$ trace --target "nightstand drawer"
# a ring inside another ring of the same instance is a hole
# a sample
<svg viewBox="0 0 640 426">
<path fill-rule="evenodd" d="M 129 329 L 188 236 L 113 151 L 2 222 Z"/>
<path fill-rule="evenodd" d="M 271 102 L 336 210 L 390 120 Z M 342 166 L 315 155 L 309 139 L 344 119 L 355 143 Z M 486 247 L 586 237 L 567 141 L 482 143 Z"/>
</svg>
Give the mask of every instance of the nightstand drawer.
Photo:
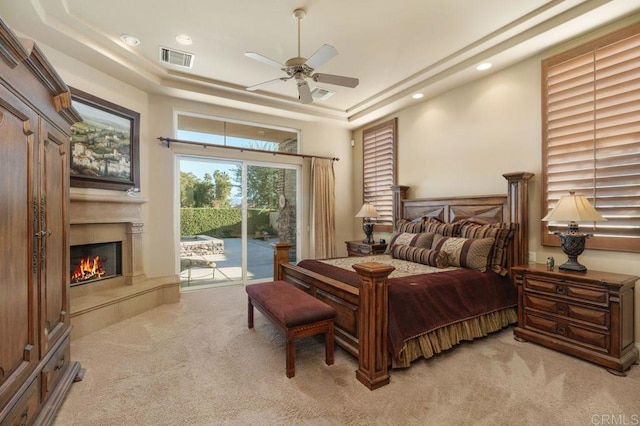
<svg viewBox="0 0 640 426">
<path fill-rule="evenodd" d="M 608 291 L 604 289 L 600 289 L 580 287 L 566 281 L 549 279 L 542 279 L 538 277 L 533 278 L 527 276 L 524 280 L 524 287 L 526 291 L 533 291 L 543 293 L 552 294 L 555 296 L 579 301 L 592 303 L 606 307 L 609 302 Z"/>
<path fill-rule="evenodd" d="M 524 297 L 524 304 L 525 308 L 529 308 L 548 313 L 559 315 L 570 319 L 582 321 L 602 328 L 608 330 L 610 325 L 609 320 L 609 312 L 604 310 L 574 305 L 563 301 L 527 293 Z"/>
<path fill-rule="evenodd" d="M 345 241 L 346 246 L 347 250 L 348 256 L 367 256 L 379 254 L 383 254 L 387 247 L 387 243 L 379 243 L 369 244 L 359 241 Z"/>
<path fill-rule="evenodd" d="M 356 245 L 352 247 L 352 251 L 353 250 L 359 254 L 371 254 L 372 252 L 371 247 L 372 249 L 371 245 L 361 244 L 360 245 Z"/>
<path fill-rule="evenodd" d="M 583 346 L 608 353 L 610 348 L 610 335 L 605 332 L 600 332 L 593 330 L 589 330 L 556 318 L 537 315 L 526 311 L 525 316 L 525 327 L 555 335 L 555 336 L 565 338 Z"/>
</svg>

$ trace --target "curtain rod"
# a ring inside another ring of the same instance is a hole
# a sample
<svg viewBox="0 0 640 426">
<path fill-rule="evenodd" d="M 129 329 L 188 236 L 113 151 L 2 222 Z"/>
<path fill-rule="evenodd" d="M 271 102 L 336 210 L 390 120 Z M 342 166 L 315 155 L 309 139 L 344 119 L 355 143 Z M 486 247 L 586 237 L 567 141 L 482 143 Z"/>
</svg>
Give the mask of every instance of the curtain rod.
<svg viewBox="0 0 640 426">
<path fill-rule="evenodd" d="M 304 158 L 313 158 L 328 159 L 334 161 L 339 161 L 339 158 L 335 157 L 329 157 L 285 152 L 264 150 L 249 148 L 236 147 L 230 146 L 209 144 L 201 142 L 184 140 L 165 137 L 158 137 L 157 139 L 163 142 L 166 142 L 168 149 L 171 143 L 176 143 L 201 146 L 205 148 L 210 147 L 228 149 L 243 152 L 243 151 L 280 155 L 292 156 Z"/>
</svg>

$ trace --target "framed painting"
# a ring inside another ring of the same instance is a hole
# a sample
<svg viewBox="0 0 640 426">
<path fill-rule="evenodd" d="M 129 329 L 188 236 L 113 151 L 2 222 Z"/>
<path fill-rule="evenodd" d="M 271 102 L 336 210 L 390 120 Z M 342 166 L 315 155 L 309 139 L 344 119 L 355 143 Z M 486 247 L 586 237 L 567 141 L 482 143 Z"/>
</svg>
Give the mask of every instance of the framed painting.
<svg viewBox="0 0 640 426">
<path fill-rule="evenodd" d="M 70 174 L 71 186 L 103 189 L 126 190 L 139 187 L 139 154 L 140 114 L 128 109 L 74 88 L 70 88 L 73 106 L 84 120 L 73 125 L 71 129 L 71 141 Z"/>
</svg>

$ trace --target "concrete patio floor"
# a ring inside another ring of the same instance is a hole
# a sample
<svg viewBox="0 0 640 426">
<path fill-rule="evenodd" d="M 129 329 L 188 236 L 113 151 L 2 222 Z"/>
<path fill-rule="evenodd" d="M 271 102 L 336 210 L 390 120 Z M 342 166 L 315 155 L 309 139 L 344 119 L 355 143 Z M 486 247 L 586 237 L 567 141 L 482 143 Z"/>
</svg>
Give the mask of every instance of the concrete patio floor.
<svg viewBox="0 0 640 426">
<path fill-rule="evenodd" d="M 242 281 L 242 273 L 241 258 L 242 254 L 240 238 L 224 238 L 224 254 L 197 256 L 181 259 L 181 264 L 185 264 L 184 259 L 193 259 L 191 266 L 185 265 L 185 269 L 180 272 L 181 284 L 182 289 L 204 286 L 226 284 Z M 247 241 L 247 281 L 263 279 L 270 279 L 273 275 L 273 254 L 271 244 L 278 243 L 278 238 L 256 239 L 250 237 Z M 215 264 L 215 267 L 205 265 L 208 264 Z"/>
</svg>

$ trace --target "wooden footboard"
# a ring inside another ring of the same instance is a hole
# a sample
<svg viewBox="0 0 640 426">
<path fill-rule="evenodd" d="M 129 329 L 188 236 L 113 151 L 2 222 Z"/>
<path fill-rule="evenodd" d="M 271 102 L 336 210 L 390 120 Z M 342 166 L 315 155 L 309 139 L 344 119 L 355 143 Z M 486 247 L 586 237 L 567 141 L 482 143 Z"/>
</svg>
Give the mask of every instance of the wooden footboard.
<svg viewBox="0 0 640 426">
<path fill-rule="evenodd" d="M 358 358 L 359 366 L 355 377 L 372 390 L 389 383 L 388 324 L 388 301 L 387 276 L 395 269 L 389 265 L 367 262 L 363 257 L 363 263 L 353 266 L 359 277 L 359 289 L 289 263 L 289 250 L 292 244 L 281 242 L 274 245 L 274 279 L 287 281 L 333 307 L 338 311 L 335 321 L 335 339 L 337 344 Z M 476 213 L 495 216 L 501 221 L 519 223 L 519 228 L 514 238 L 509 257 L 510 265 L 526 264 L 528 253 L 528 181 L 534 174 L 523 172 L 516 172 L 503 175 L 508 182 L 507 196 L 483 196 L 404 200 L 399 196 L 394 197 L 399 204 L 394 211 L 402 213 L 404 218 L 410 210 L 414 217 L 423 211 L 442 209 L 442 220 L 456 220 L 459 212 L 470 213 L 469 217 Z"/>
<path fill-rule="evenodd" d="M 290 243 L 274 243 L 274 280 L 285 280 L 336 309 L 337 313 L 334 323 L 334 335 L 336 343 L 358 359 L 359 367 L 355 377 L 371 390 L 385 385 L 389 382 L 388 325 L 388 290 L 386 282 L 388 276 L 395 268 L 385 264 L 370 262 L 353 265 L 359 276 L 359 289 L 338 281 L 288 263 Z"/>
</svg>

